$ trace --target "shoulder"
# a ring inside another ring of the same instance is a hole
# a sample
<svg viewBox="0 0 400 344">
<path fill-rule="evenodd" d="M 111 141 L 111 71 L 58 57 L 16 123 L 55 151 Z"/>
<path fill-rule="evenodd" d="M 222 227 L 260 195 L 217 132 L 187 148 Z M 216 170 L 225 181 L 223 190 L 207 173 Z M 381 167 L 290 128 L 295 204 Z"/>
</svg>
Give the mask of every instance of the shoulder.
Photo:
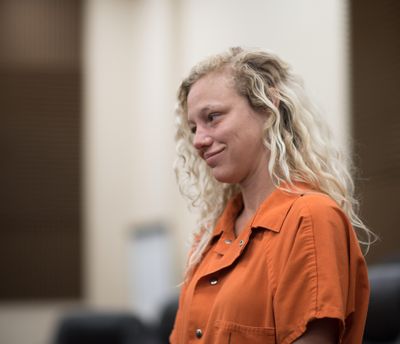
<svg viewBox="0 0 400 344">
<path fill-rule="evenodd" d="M 325 250 L 330 251 L 334 249 L 338 249 L 342 251 L 346 248 L 352 234 L 353 228 L 347 216 L 338 204 L 330 197 L 321 193 L 310 192 L 301 195 L 294 201 L 290 210 L 287 215 L 284 228 L 282 228 L 285 235 L 292 238 L 293 242 L 301 242 L 301 245 L 307 244 L 314 251 Z"/>
<path fill-rule="evenodd" d="M 323 193 L 310 191 L 302 194 L 296 200 L 293 205 L 294 207 L 301 208 L 305 208 L 311 211 L 320 211 L 332 208 L 338 208 L 339 210 L 339 205 L 329 196 Z"/>
<path fill-rule="evenodd" d="M 346 226 L 350 226 L 349 219 L 342 209 L 332 198 L 325 194 L 314 192 L 310 192 L 300 195 L 293 204 L 291 211 L 292 215 L 308 219 L 314 224 L 319 224 L 326 223 L 331 225 L 335 224 L 341 224 Z"/>
</svg>

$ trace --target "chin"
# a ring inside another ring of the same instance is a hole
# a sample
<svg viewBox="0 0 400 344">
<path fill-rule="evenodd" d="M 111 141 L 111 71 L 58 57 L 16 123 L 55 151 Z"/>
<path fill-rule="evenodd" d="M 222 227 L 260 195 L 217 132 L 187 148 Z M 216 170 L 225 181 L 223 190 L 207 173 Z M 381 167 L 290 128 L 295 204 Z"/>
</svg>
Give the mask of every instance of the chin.
<svg viewBox="0 0 400 344">
<path fill-rule="evenodd" d="M 232 171 L 228 171 L 225 169 L 214 167 L 212 171 L 214 178 L 221 183 L 234 184 L 238 183 L 240 180 L 240 179 L 237 175 L 232 173 Z"/>
</svg>

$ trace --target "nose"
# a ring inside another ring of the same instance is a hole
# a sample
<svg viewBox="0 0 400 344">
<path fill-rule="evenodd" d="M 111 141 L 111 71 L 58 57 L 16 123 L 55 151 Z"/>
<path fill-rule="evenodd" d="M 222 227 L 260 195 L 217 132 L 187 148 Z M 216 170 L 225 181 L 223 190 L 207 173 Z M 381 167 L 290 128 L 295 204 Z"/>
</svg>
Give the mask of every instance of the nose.
<svg viewBox="0 0 400 344">
<path fill-rule="evenodd" d="M 207 132 L 198 128 L 196 131 L 196 132 L 193 139 L 193 143 L 194 147 L 198 150 L 201 150 L 211 145 L 213 141 L 211 137 L 212 136 L 209 136 Z"/>
</svg>

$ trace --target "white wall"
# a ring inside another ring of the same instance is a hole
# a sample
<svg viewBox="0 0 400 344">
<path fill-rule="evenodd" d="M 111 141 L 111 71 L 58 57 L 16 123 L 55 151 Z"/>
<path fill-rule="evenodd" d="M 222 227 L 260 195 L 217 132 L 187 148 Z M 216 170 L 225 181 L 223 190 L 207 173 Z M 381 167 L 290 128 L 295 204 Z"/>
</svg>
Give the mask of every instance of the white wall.
<svg viewBox="0 0 400 344">
<path fill-rule="evenodd" d="M 340 144 L 345 146 L 348 139 L 349 84 L 348 73 L 349 35 L 348 28 L 349 12 L 347 0 L 303 0 L 299 1 L 287 0 L 218 0 L 188 0 L 182 2 L 183 8 L 181 32 L 182 37 L 183 63 L 185 71 L 200 58 L 212 53 L 218 52 L 230 46 L 262 47 L 273 51 L 292 65 L 295 71 L 302 76 L 308 89 L 317 103 L 322 109 Z"/>
<path fill-rule="evenodd" d="M 175 91 L 180 79 L 194 63 L 205 56 L 233 45 L 256 46 L 271 49 L 287 60 L 304 79 L 308 88 L 324 112 L 341 144 L 345 147 L 348 136 L 348 90 L 347 5 L 345 1 L 327 0 L 323 2 L 316 0 L 293 1 L 289 0 L 234 0 L 187 0 L 179 2 L 162 0 L 122 1 L 102 1 L 90 0 L 88 4 L 86 28 L 86 51 L 85 66 L 87 71 L 86 94 L 86 200 L 87 296 L 90 303 L 95 305 L 126 307 L 128 294 L 126 256 L 126 234 L 131 224 L 155 220 L 166 221 L 175 231 L 177 249 L 181 258 L 185 241 L 194 224 L 177 193 L 171 167 L 174 155 L 173 141 L 173 111 Z"/>
<path fill-rule="evenodd" d="M 164 0 L 112 1 L 90 0 L 86 12 L 86 53 L 85 57 L 86 79 L 85 135 L 86 235 L 86 293 L 89 304 L 99 306 L 124 307 L 128 305 L 129 294 L 126 238 L 130 227 L 136 223 L 158 220 L 166 222 L 174 231 L 181 271 L 185 240 L 194 224 L 177 192 L 171 168 L 174 156 L 173 139 L 173 112 L 175 91 L 180 80 L 194 63 L 204 57 L 233 45 L 256 46 L 271 49 L 287 60 L 304 79 L 308 88 L 334 130 L 338 143 L 345 147 L 348 136 L 347 5 L 344 0 L 304 0 L 300 1 L 280 0 L 259 1 L 205 0 L 168 1 Z"/>
<path fill-rule="evenodd" d="M 155 0 L 139 1 L 99 1 L 93 0 L 88 2 L 86 14 L 85 57 L 86 82 L 85 87 L 85 184 L 86 235 L 85 239 L 86 265 L 86 293 L 88 304 L 100 307 L 112 307 L 125 308 L 129 307 L 128 261 L 127 240 L 129 232 L 137 224 L 156 221 L 161 221 L 174 228 L 174 206 L 177 196 L 172 168 L 174 150 L 173 143 L 173 115 L 174 93 L 169 83 L 172 62 L 171 35 L 171 10 L 168 2 Z"/>
</svg>

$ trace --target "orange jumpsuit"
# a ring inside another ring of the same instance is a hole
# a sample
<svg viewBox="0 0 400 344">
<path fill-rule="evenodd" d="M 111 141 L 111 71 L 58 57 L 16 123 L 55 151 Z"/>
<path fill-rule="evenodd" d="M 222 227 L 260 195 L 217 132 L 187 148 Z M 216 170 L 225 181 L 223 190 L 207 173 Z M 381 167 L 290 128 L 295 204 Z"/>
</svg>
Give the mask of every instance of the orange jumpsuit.
<svg viewBox="0 0 400 344">
<path fill-rule="evenodd" d="M 303 334 L 309 321 L 325 317 L 338 319 L 340 326 L 340 339 L 342 343 L 357 344 L 362 342 L 369 297 L 369 287 L 366 264 L 353 229 L 347 217 L 334 201 L 326 195 L 316 193 L 292 194 L 276 189 L 260 206 L 255 215 L 237 238 L 234 233 L 234 222 L 242 206 L 241 194 L 230 201 L 217 223 L 205 255 L 191 277 L 184 285 L 181 292 L 178 311 L 170 340 L 172 344 L 206 343 L 211 344 L 246 344 L 291 343 Z"/>
</svg>

